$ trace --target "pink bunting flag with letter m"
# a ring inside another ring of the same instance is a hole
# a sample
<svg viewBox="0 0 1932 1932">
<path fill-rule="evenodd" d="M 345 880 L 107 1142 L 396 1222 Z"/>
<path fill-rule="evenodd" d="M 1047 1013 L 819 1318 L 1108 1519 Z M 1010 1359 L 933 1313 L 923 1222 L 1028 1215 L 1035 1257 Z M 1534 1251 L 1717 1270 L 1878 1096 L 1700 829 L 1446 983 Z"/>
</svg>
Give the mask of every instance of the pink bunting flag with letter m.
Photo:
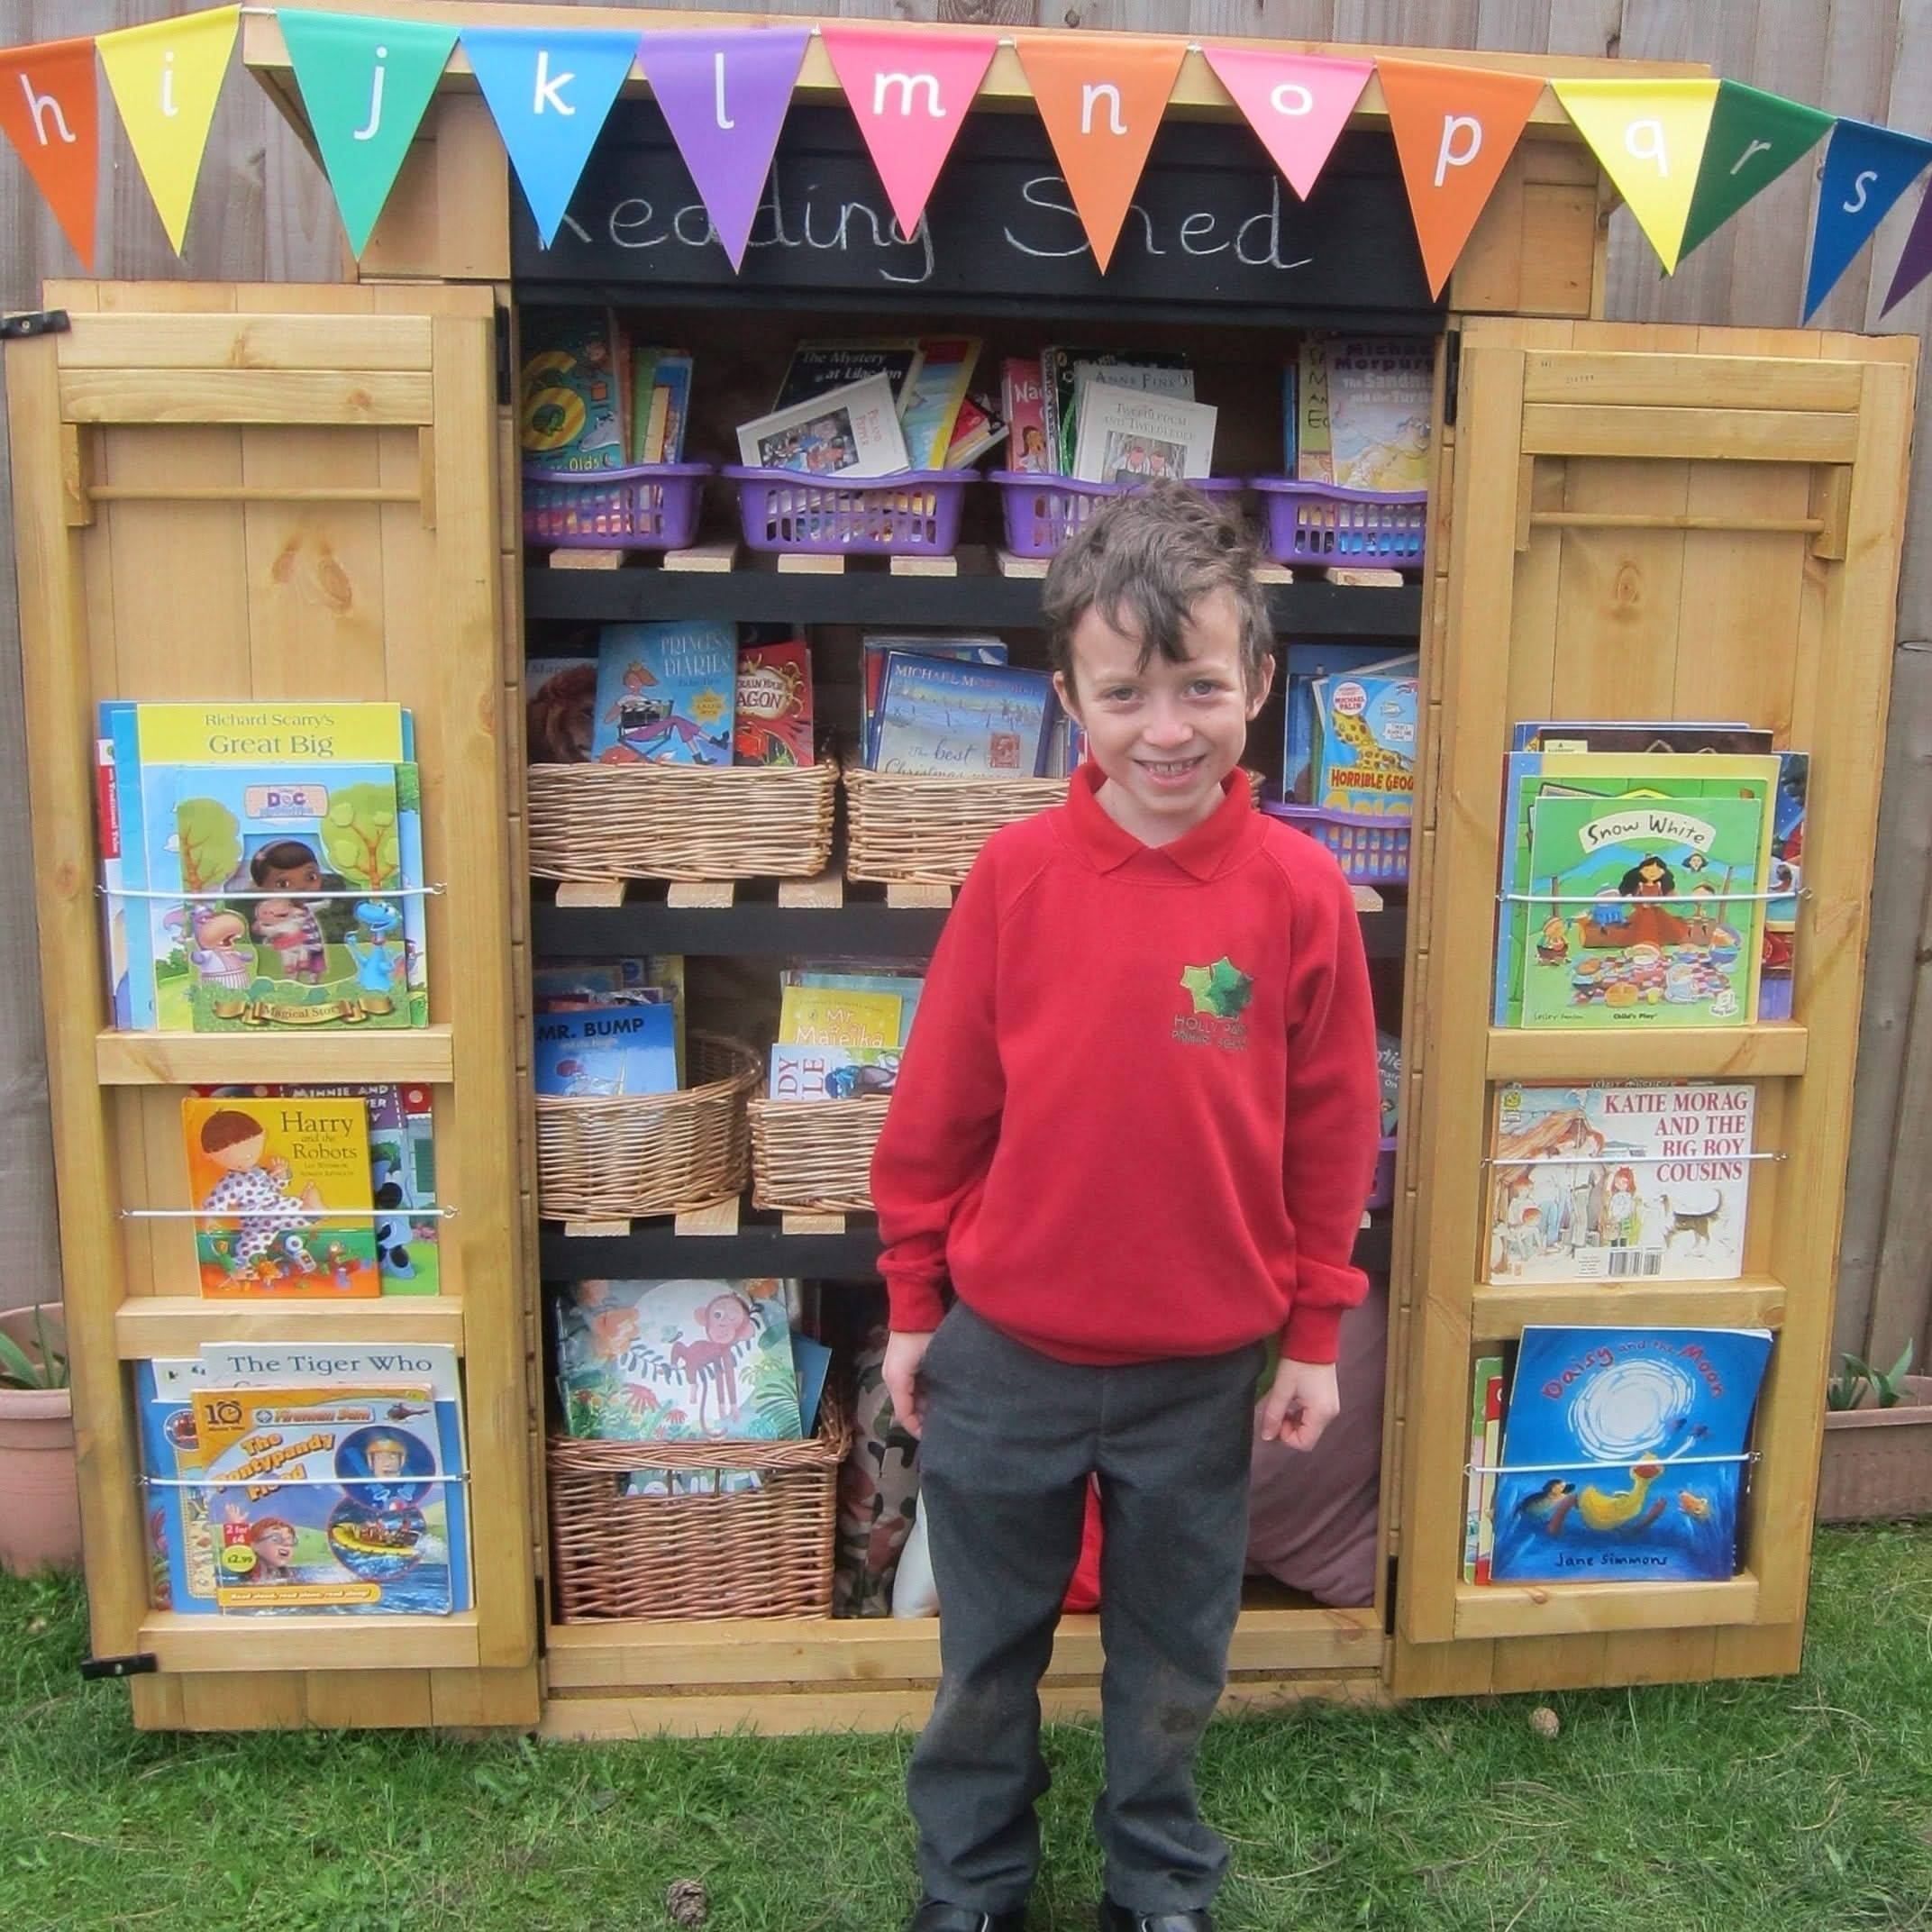
<svg viewBox="0 0 1932 1932">
<path fill-rule="evenodd" d="M 770 27 L 720 31 L 644 31 L 641 54 L 643 70 L 734 272 L 740 269 L 809 36 L 807 28 Z"/>
<path fill-rule="evenodd" d="M 819 27 L 822 39 L 884 186 L 902 234 L 910 238 L 999 41 L 996 34 L 923 32 L 825 22 Z"/>
<path fill-rule="evenodd" d="M 1306 201 L 1375 68 L 1372 61 L 1309 56 L 1259 49 L 1209 46 L 1203 50 L 1208 63 L 1228 91 L 1298 196 Z"/>
</svg>

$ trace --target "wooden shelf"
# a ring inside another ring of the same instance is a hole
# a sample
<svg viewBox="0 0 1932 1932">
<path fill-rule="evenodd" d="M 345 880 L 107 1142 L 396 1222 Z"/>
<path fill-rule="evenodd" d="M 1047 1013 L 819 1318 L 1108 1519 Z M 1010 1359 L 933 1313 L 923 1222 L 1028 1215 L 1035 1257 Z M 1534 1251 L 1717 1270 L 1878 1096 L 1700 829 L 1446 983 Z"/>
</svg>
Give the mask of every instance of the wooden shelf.
<svg viewBox="0 0 1932 1932">
<path fill-rule="evenodd" d="M 394 1669 L 476 1669 L 481 1663 L 477 1613 L 473 1610 L 440 1617 L 280 1613 L 270 1615 L 199 1615 L 151 1611 L 140 1623 L 140 1646 L 165 1672 L 258 1672 L 323 1669 L 363 1672 Z"/>
<path fill-rule="evenodd" d="M 385 1345 L 431 1341 L 463 1349 L 463 1308 L 460 1296 L 382 1296 L 326 1302 L 289 1299 L 237 1301 L 194 1297 L 136 1297 L 123 1300 L 115 1314 L 116 1353 L 123 1361 L 194 1355 L 203 1342 L 305 1344 L 373 1343 Z"/>
<path fill-rule="evenodd" d="M 1517 1337 L 1526 1325 L 1559 1325 L 1613 1321 L 1617 1326 L 1762 1326 L 1775 1329 L 1782 1325 L 1789 1293 L 1783 1283 L 1761 1275 L 1731 1281 L 1695 1280 L 1553 1284 L 1545 1282 L 1478 1283 L 1473 1290 L 1472 1331 L 1480 1339 Z"/>
<path fill-rule="evenodd" d="M 452 1078 L 453 1057 L 451 1027 L 442 1025 L 376 1031 L 341 1029 L 207 1034 L 103 1030 L 96 1035 L 96 1071 L 100 1085 L 218 1085 L 254 1083 L 449 1083 Z"/>
<path fill-rule="evenodd" d="M 1797 1023 L 1767 1023 L 1736 1028 L 1608 1028 L 1578 1032 L 1490 1027 L 1486 1070 L 1490 1079 L 1707 1079 L 1802 1075 L 1807 1064 L 1808 1030 Z"/>
<path fill-rule="evenodd" d="M 1485 1585 L 1459 1583 L 1455 1590 L 1454 1631 L 1456 1639 L 1555 1636 L 1750 1624 L 1758 1620 L 1759 1579 L 1748 1573 L 1718 1581 L 1597 1582 Z"/>
</svg>

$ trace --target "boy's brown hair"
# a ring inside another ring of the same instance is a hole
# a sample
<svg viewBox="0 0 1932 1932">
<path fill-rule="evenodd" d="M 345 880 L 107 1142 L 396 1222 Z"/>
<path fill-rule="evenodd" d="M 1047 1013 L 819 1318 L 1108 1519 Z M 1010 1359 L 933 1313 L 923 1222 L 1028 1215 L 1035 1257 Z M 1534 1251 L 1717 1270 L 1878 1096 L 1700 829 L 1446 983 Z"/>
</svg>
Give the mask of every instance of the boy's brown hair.
<svg viewBox="0 0 1932 1932">
<path fill-rule="evenodd" d="M 250 1140 L 263 1137 L 266 1131 L 260 1122 L 238 1109 L 223 1108 L 210 1115 L 203 1125 L 200 1136 L 203 1150 L 210 1155 Z"/>
<path fill-rule="evenodd" d="M 1202 600 L 1225 590 L 1234 602 L 1239 627 L 1244 684 L 1252 693 L 1271 651 L 1272 630 L 1263 590 L 1255 576 L 1259 556 L 1242 522 L 1204 493 L 1180 482 L 1162 482 L 1111 501 L 1068 538 L 1055 555 L 1043 583 L 1043 604 L 1051 665 L 1076 689 L 1071 637 L 1088 610 L 1096 609 L 1121 635 L 1140 638 L 1143 667 L 1156 651 L 1169 662 L 1187 661 L 1182 631 Z"/>
</svg>

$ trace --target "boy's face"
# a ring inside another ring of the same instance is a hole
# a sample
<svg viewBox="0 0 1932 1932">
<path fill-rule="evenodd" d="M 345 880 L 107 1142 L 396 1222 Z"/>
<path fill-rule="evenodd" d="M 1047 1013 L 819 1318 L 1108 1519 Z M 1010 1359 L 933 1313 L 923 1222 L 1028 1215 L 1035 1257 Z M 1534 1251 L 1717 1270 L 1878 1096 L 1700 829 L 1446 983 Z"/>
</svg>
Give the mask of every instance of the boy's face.
<svg viewBox="0 0 1932 1932">
<path fill-rule="evenodd" d="M 1172 663 L 1156 653 L 1141 665 L 1141 642 L 1115 630 L 1099 610 L 1089 608 L 1078 622 L 1070 639 L 1073 682 L 1056 673 L 1055 683 L 1062 702 L 1087 733 L 1090 755 L 1107 779 L 1098 796 L 1111 817 L 1147 845 L 1161 845 L 1179 838 L 1219 808 L 1222 781 L 1236 765 L 1245 743 L 1247 726 L 1269 694 L 1274 666 L 1268 659 L 1255 688 L 1244 688 L 1238 619 L 1232 597 L 1219 590 L 1195 608 L 1182 633 L 1188 661 Z"/>
</svg>

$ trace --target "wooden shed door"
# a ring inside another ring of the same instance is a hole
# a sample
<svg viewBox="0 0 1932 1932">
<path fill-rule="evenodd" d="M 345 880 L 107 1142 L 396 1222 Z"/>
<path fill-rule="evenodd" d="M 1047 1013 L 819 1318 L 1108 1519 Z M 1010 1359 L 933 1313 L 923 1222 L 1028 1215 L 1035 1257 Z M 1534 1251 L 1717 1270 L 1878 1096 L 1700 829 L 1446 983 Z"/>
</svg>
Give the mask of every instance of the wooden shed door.
<svg viewBox="0 0 1932 1932">
<path fill-rule="evenodd" d="M 39 917 L 66 1292 L 72 1339 L 93 1642 L 97 1655 L 137 1659 L 136 1719 L 159 1726 L 533 1722 L 536 1700 L 524 1262 L 515 1121 L 511 909 L 502 586 L 515 533 L 504 525 L 492 300 L 485 289 L 69 284 L 45 291 L 71 325 L 6 351 Z M 380 1034 L 135 1034 L 105 1032 L 92 758 L 95 706 L 106 698 L 396 700 L 413 710 L 422 783 L 429 900 L 430 1026 Z M 189 1355 L 206 1339 L 314 1342 L 453 1342 L 464 1353 L 475 1608 L 455 1617 L 214 1617 L 153 1608 L 128 1366 L 138 1359 Z M 433 1089 L 440 1202 L 440 1292 L 346 1304 L 198 1299 L 187 1224 L 123 1214 L 187 1206 L 179 1099 L 191 1083 L 252 1081 L 422 1081 Z"/>
<path fill-rule="evenodd" d="M 1412 1256 L 1394 1397 L 1400 1422 L 1392 1521 L 1398 1565 L 1391 1689 L 1407 1695 L 1786 1672 L 1799 1663 L 1891 652 L 1913 389 L 1910 342 L 1827 334 L 1482 320 L 1463 329 L 1455 425 L 1444 439 L 1425 679 L 1429 707 L 1413 881 L 1406 1185 L 1397 1254 Z M 1500 779 L 1512 721 L 1562 717 L 1744 719 L 1813 754 L 1791 1023 L 1617 1037 L 1489 1029 Z M 1477 1587 L 1461 1578 L 1472 1354 L 1534 1323 L 1770 1326 L 1775 1332 L 1735 1581 Z M 1744 1280 L 1603 1289 L 1485 1286 L 1487 1107 L 1493 1084 L 1508 1079 L 1722 1076 L 1758 1080 L 1757 1145 L 1784 1157 L 1754 1166 Z"/>
</svg>

